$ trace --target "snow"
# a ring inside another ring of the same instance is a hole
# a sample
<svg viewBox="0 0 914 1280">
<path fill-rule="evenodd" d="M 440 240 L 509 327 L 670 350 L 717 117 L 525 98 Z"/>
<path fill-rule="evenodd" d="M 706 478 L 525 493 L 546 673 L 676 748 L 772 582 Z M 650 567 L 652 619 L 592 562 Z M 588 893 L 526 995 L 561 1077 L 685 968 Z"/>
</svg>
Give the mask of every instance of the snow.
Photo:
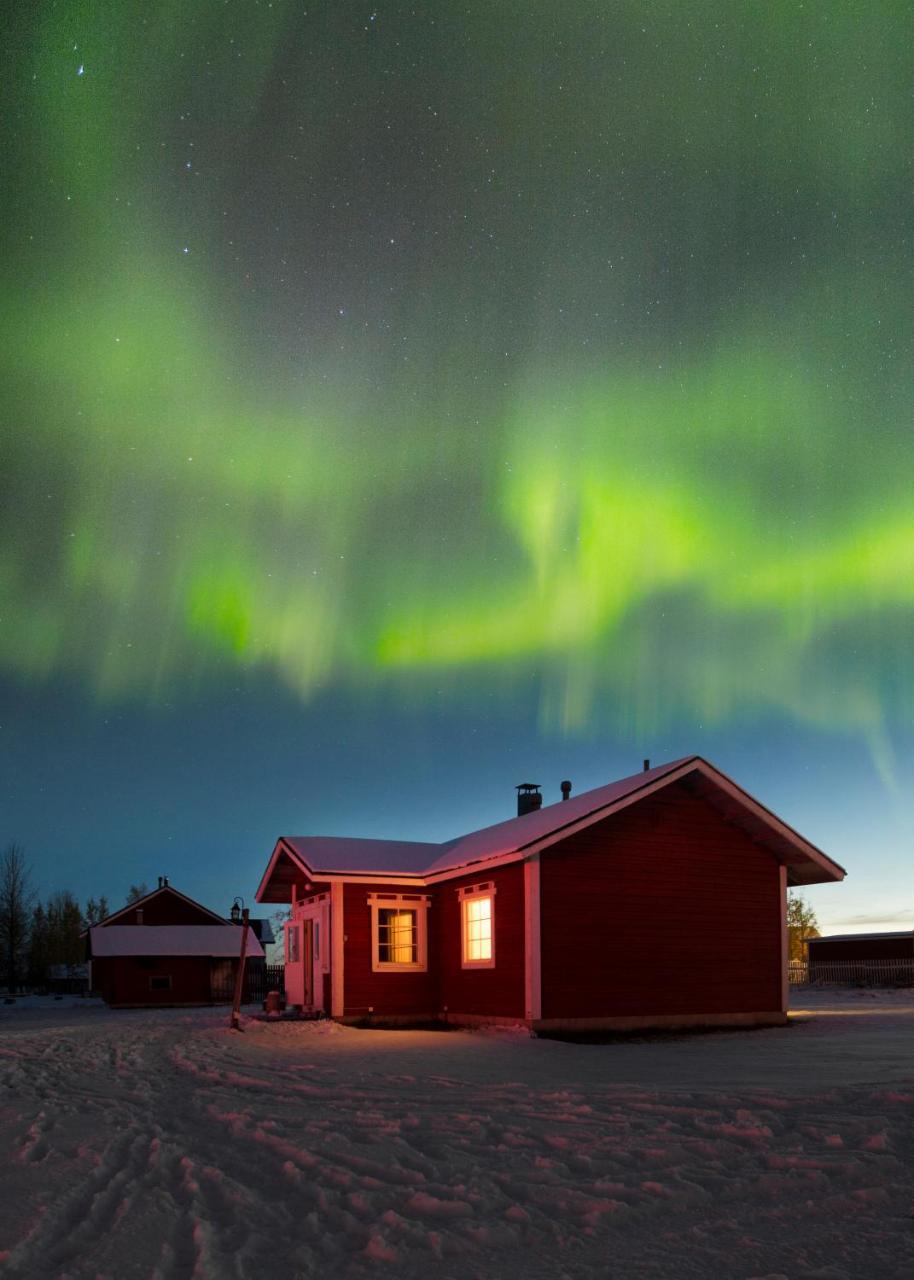
<svg viewBox="0 0 914 1280">
<path fill-rule="evenodd" d="M 914 1256 L 914 992 L 795 992 L 796 1014 L 788 1028 L 640 1038 L 585 1045 L 531 1038 L 520 1028 L 448 1032 L 363 1030 L 328 1023 L 244 1020 L 244 1035 L 229 1031 L 225 1009 L 113 1011 L 81 998 L 33 999 L 0 1006 L 0 1256 L 5 1276 L 169 1280 L 181 1277 L 407 1277 L 584 1280 L 594 1276 L 815 1280 L 908 1280 Z"/>
<path fill-rule="evenodd" d="M 609 815 L 664 781 L 672 782 L 695 772 L 708 781 L 714 790 L 730 796 L 736 807 L 727 809 L 731 819 L 738 822 L 750 817 L 749 833 L 758 833 L 759 823 L 767 833 L 765 841 L 789 863 L 792 884 L 844 879 L 844 870 L 779 819 L 715 767 L 698 756 L 688 756 L 658 766 L 453 839 L 442 844 L 323 836 L 281 836 L 256 894 L 257 901 L 267 901 L 273 871 L 282 854 L 291 855 L 306 876 L 370 872 L 425 877 L 540 849 L 574 830 Z"/>
<path fill-rule="evenodd" d="M 89 930 L 92 957 L 115 956 L 176 956 L 239 957 L 243 930 L 235 924 L 208 925 L 191 924 L 177 925 L 107 925 L 101 924 Z M 256 958 L 264 956 L 264 951 L 253 931 L 248 930 L 247 955 Z"/>
</svg>

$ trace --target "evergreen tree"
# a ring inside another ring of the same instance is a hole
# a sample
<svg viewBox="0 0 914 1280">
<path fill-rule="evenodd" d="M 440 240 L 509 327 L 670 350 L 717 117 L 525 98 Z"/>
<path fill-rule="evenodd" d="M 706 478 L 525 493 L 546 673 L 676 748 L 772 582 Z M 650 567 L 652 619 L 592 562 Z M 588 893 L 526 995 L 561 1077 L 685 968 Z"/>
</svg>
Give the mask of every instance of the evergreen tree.
<svg viewBox="0 0 914 1280">
<path fill-rule="evenodd" d="M 32 988 L 45 988 L 48 980 L 48 926 L 47 915 L 43 906 L 40 902 L 34 908 L 31 922 L 27 960 L 28 982 Z"/>
<path fill-rule="evenodd" d="M 87 900 L 84 916 L 84 924 L 85 928 L 90 928 L 104 920 L 110 912 L 108 906 L 106 896 L 102 896 L 96 901 L 93 897 Z"/>
<path fill-rule="evenodd" d="M 78 903 L 71 892 L 64 890 L 56 893 L 47 901 L 46 908 L 48 939 L 48 964 L 53 965 L 73 965 L 81 963 L 84 957 L 84 945 L 80 935 L 83 927 L 82 914 Z"/>
</svg>

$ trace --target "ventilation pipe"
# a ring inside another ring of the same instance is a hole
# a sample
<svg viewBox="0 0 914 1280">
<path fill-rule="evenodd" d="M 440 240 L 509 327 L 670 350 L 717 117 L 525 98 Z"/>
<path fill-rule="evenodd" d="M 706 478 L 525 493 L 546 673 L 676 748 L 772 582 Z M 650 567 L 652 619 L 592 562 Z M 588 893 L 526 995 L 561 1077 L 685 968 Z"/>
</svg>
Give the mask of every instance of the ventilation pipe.
<svg viewBox="0 0 914 1280">
<path fill-rule="evenodd" d="M 569 780 L 564 780 L 560 783 L 560 787 L 563 801 L 567 801 L 570 797 L 572 789 L 572 782 Z"/>
<path fill-rule="evenodd" d="M 649 771 L 651 767 L 649 758 L 645 758 L 643 761 L 643 769 L 645 772 Z"/>
</svg>

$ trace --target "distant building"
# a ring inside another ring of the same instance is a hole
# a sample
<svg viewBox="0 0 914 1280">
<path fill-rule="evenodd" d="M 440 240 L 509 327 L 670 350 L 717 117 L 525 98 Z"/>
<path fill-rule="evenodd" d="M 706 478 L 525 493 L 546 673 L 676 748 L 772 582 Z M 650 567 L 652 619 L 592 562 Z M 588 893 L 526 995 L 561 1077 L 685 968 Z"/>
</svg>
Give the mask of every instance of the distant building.
<svg viewBox="0 0 914 1280">
<path fill-rule="evenodd" d="M 285 927 L 285 981 L 287 1002 L 349 1022 L 522 1022 L 539 1032 L 686 1026 L 779 1024 L 787 1020 L 787 887 L 843 879 L 844 870 L 712 765 L 693 755 L 570 798 L 571 783 L 562 783 L 563 801 L 544 807 L 537 783 L 518 786 L 518 816 L 440 845 L 367 839 L 280 837 L 256 894 L 258 902 L 291 903 L 292 915 Z"/>
<path fill-rule="evenodd" d="M 114 1007 L 189 1005 L 219 1003 L 231 998 L 240 952 L 242 930 L 173 888 L 163 878 L 158 888 L 86 931 L 87 959 L 90 965 L 92 988 Z M 247 955 L 255 961 L 263 959 L 264 951 L 254 932 L 248 932 Z"/>
<path fill-rule="evenodd" d="M 914 930 L 895 932 L 877 932 L 823 936 L 807 939 L 809 965 L 838 962 L 860 962 L 904 960 L 914 962 Z"/>
</svg>

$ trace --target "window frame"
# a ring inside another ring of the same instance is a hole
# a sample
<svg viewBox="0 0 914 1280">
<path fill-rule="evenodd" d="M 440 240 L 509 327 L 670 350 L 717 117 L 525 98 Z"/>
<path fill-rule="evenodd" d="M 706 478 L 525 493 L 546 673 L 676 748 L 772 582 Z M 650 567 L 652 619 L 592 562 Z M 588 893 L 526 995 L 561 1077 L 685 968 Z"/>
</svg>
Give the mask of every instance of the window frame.
<svg viewBox="0 0 914 1280">
<path fill-rule="evenodd" d="M 150 992 L 155 991 L 171 991 L 173 987 L 171 974 L 150 974 L 148 980 L 148 988 Z"/>
<path fill-rule="evenodd" d="M 496 965 L 496 919 L 495 898 L 497 890 L 493 881 L 461 887 L 458 891 L 461 929 L 461 968 L 470 970 L 479 969 L 493 969 Z M 468 920 L 467 903 L 488 898 L 491 903 L 490 913 L 491 929 L 491 953 L 488 959 L 469 959 L 467 954 L 468 950 Z"/>
<path fill-rule="evenodd" d="M 297 964 L 302 963 L 301 948 L 301 939 L 300 920 L 286 922 L 285 929 L 285 964 Z M 292 957 L 292 941 L 293 935 L 295 940 L 294 950 L 296 955 Z"/>
<path fill-rule="evenodd" d="M 372 893 L 368 895 L 371 918 L 371 945 L 372 973 L 393 973 L 426 972 L 428 968 L 428 942 L 427 915 L 431 900 L 428 896 L 420 895 Z M 381 961 L 379 957 L 380 944 L 379 925 L 379 913 L 382 909 L 416 912 L 416 946 L 417 960 L 408 962 Z"/>
</svg>

